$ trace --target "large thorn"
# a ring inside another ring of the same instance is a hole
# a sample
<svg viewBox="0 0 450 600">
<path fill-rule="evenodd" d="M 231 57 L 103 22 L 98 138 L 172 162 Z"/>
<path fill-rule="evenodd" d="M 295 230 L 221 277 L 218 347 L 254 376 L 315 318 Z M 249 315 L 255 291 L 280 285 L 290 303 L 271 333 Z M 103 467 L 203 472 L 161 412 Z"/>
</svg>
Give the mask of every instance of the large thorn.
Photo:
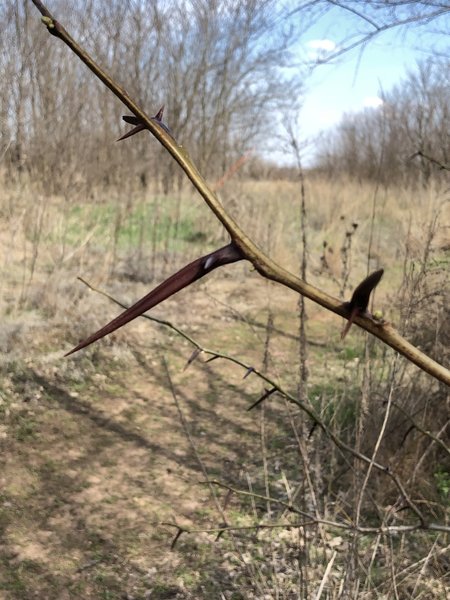
<svg viewBox="0 0 450 600">
<path fill-rule="evenodd" d="M 74 348 L 68 352 L 65 356 L 72 354 L 111 333 L 142 314 L 215 269 L 221 266 L 242 260 L 244 256 L 234 243 L 230 244 L 207 255 L 199 258 L 187 265 L 158 286 L 153 290 L 99 330 L 81 342 Z"/>
<path fill-rule="evenodd" d="M 350 302 L 344 304 L 349 312 L 349 318 L 341 334 L 341 339 L 344 339 L 348 332 L 356 316 L 363 315 L 367 312 L 367 308 L 369 303 L 370 295 L 383 276 L 384 270 L 380 269 L 372 273 L 361 282 L 355 289 Z"/>
</svg>

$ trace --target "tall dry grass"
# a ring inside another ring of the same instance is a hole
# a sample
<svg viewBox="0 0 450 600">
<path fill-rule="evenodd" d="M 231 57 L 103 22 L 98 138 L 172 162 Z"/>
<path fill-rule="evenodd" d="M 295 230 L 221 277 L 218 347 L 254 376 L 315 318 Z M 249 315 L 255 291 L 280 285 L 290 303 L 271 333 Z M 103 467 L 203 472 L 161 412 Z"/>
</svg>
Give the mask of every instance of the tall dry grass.
<svg viewBox="0 0 450 600">
<path fill-rule="evenodd" d="M 259 415 L 262 454 L 245 460 L 233 487 L 251 495 L 234 494 L 226 511 L 229 525 L 256 526 L 252 533 L 230 543 L 230 533 L 223 535 L 221 566 L 228 573 L 235 598 L 445 598 L 446 538 L 443 532 L 401 530 L 417 521 L 390 477 L 337 448 L 310 420 L 280 399 L 270 398 Z M 223 243 L 224 234 L 199 200 L 186 191 L 168 198 L 135 186 L 120 194 L 114 190 L 69 190 L 64 197 L 47 196 L 44 185 L 20 178 L 12 185 L 4 180 L 0 194 L 1 291 L 0 295 L 2 370 L 13 362 L 50 361 L 70 344 L 106 322 L 104 299 L 91 293 L 75 279 L 80 275 L 127 301 L 135 298 L 187 261 Z M 369 269 L 385 267 L 385 275 L 374 303 L 416 343 L 445 363 L 448 359 L 448 305 L 445 286 L 448 275 L 448 207 L 445 190 L 431 187 L 423 190 L 391 189 L 346 180 L 330 181 L 306 177 L 306 207 L 308 223 L 308 280 L 332 294 L 348 296 Z M 339 323 L 307 302 L 306 338 L 308 343 L 306 399 L 335 435 L 359 452 L 394 470 L 428 522 L 448 523 L 448 484 L 450 477 L 445 438 L 449 407 L 447 391 L 369 338 L 354 330 L 343 346 L 339 344 Z M 238 181 L 229 181 L 221 191 L 222 201 L 245 230 L 281 264 L 299 272 L 300 219 L 298 183 L 290 181 Z M 254 275 L 236 269 L 234 298 L 241 305 L 244 331 L 263 331 L 249 345 L 252 358 L 293 392 L 297 389 L 298 351 L 295 299 L 269 284 L 253 299 Z M 128 344 L 129 334 L 122 332 L 104 346 L 106 354 Z M 222 349 L 239 355 L 243 350 L 235 338 L 219 340 Z M 203 320 L 213 319 L 215 309 L 209 298 Z M 208 289 L 211 295 L 221 282 L 217 277 Z M 217 553 L 213 546 L 203 552 Z"/>
</svg>

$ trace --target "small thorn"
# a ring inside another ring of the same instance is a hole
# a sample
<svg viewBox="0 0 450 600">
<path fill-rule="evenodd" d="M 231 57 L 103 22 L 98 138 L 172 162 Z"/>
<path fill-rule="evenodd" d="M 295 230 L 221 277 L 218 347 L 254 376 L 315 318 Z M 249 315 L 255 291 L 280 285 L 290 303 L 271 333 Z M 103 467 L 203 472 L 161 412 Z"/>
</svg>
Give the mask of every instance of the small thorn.
<svg viewBox="0 0 450 600">
<path fill-rule="evenodd" d="M 181 528 L 179 528 L 171 544 L 171 545 L 170 549 L 173 550 L 174 549 L 177 542 L 180 537 L 184 532 L 184 531 L 186 531 Z"/>
<path fill-rule="evenodd" d="M 205 362 L 205 363 L 209 363 L 221 357 L 218 356 L 220 355 L 213 355 L 212 357 L 208 358 Z"/>
<path fill-rule="evenodd" d="M 219 531 L 215 539 L 215 542 L 217 542 L 223 535 L 228 527 L 228 524 L 225 522 L 221 523 L 219 525 L 220 528 L 224 528 L 220 531 Z"/>
<path fill-rule="evenodd" d="M 196 348 L 188 360 L 183 370 L 186 370 L 192 362 L 194 362 L 198 356 L 202 353 L 202 349 L 198 348 Z"/>
<path fill-rule="evenodd" d="M 264 394 L 254 403 L 247 409 L 247 412 L 251 410 L 257 406 L 265 400 L 271 395 L 275 392 L 277 391 L 275 387 L 271 389 L 266 389 Z"/>
<path fill-rule="evenodd" d="M 165 106 L 164 103 L 159 110 L 155 115 L 153 118 L 154 119 L 160 122 L 162 122 L 163 115 Z"/>
<path fill-rule="evenodd" d="M 116 140 L 117 142 L 122 141 L 148 128 L 146 126 L 145 124 L 139 124 L 131 130 Z"/>
<path fill-rule="evenodd" d="M 246 379 L 250 374 L 254 372 L 254 368 L 253 367 L 249 367 L 246 371 L 246 372 L 243 377 L 243 379 Z"/>
<path fill-rule="evenodd" d="M 308 436 L 308 438 L 309 440 L 312 436 L 317 426 L 317 421 L 314 421 L 313 425 L 311 427 Z"/>
<path fill-rule="evenodd" d="M 142 124 L 142 120 L 137 117 L 133 115 L 123 115 L 122 117 L 123 121 L 124 121 L 129 124 L 136 125 Z"/>
</svg>

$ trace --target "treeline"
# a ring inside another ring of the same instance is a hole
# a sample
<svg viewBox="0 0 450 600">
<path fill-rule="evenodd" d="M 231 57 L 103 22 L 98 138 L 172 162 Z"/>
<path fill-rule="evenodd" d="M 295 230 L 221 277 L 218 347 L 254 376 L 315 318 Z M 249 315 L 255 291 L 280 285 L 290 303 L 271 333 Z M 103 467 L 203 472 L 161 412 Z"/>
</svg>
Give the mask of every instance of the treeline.
<svg viewBox="0 0 450 600">
<path fill-rule="evenodd" d="M 320 140 L 316 167 L 331 177 L 344 173 L 354 177 L 388 183 L 419 183 L 426 185 L 432 176 L 448 177 L 448 169 L 450 165 L 450 60 L 434 57 L 422 62 L 401 82 L 390 91 L 383 94 L 383 104 L 377 109 L 369 108 L 360 112 L 346 114 L 338 126 Z"/>
<path fill-rule="evenodd" d="M 66 1 L 58 0 L 51 3 L 51 9 L 73 35 L 151 115 L 165 103 L 165 120 L 179 142 L 187 146 L 195 162 L 210 180 L 222 176 L 233 163 L 258 141 L 262 132 L 276 134 L 279 119 L 296 110 L 301 88 L 301 72 L 284 69 L 291 59 L 290 49 L 297 38 L 299 29 L 291 22 L 288 28 L 277 0 L 147 0 L 140 2 L 117 0 Z M 120 119 L 125 109 L 114 97 L 63 44 L 50 37 L 31 1 L 4 0 L 0 6 L 2 29 L 0 36 L 0 156 L 4 165 L 9 165 L 13 174 L 20 170 L 30 172 L 56 190 L 62 180 L 84 185 L 107 184 L 119 185 L 133 171 L 144 186 L 154 178 L 166 189 L 176 183 L 176 164 L 164 157 L 157 143 L 150 143 L 145 133 L 116 146 L 112 143 L 128 128 Z"/>
<path fill-rule="evenodd" d="M 243 170 L 249 177 L 295 177 L 295 172 L 259 158 L 268 155 L 266 141 L 278 139 L 283 123 L 293 121 L 300 103 L 305 70 L 301 68 L 298 43 L 307 26 L 331 10 L 351 15 L 359 23 L 372 23 L 347 10 L 346 3 L 302 0 L 293 8 L 276 0 L 79 0 L 52 0 L 49 6 L 67 28 L 150 115 L 165 105 L 164 119 L 178 141 L 186 147 L 204 175 L 212 182 L 219 180 L 250 150 L 255 150 Z M 4 0 L 0 4 L 0 165 L 11 178 L 25 172 L 54 192 L 104 186 L 123 187 L 133 181 L 145 187 L 151 183 L 166 192 L 183 180 L 174 162 L 144 133 L 116 146 L 113 142 L 130 127 L 122 122 L 123 106 L 62 43 L 50 38 L 30 0 Z M 449 60 L 426 61 L 399 86 L 385 95 L 383 108 L 347 115 L 337 129 L 322 140 L 317 163 L 320 170 L 332 176 L 341 171 L 357 177 L 395 181 L 420 177 L 424 183 L 449 160 Z M 366 12 L 379 20 L 378 27 L 388 28 L 400 22 L 422 22 L 445 14 L 442 8 L 428 17 L 422 13 L 427 2 L 408 3 L 407 14 L 397 13 L 389 2 L 366 1 L 360 3 Z"/>
</svg>

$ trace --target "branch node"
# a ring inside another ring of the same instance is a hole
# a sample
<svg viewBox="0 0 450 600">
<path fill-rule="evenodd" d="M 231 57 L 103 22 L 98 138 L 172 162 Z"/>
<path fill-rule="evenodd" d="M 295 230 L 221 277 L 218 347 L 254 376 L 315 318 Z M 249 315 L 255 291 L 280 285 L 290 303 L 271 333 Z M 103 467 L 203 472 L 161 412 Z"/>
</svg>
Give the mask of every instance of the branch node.
<svg viewBox="0 0 450 600">
<path fill-rule="evenodd" d="M 50 30 L 54 29 L 55 27 L 55 25 L 54 20 L 47 16 L 42 16 L 41 19 L 42 23 Z M 51 31 L 49 32 L 52 33 Z"/>
</svg>

